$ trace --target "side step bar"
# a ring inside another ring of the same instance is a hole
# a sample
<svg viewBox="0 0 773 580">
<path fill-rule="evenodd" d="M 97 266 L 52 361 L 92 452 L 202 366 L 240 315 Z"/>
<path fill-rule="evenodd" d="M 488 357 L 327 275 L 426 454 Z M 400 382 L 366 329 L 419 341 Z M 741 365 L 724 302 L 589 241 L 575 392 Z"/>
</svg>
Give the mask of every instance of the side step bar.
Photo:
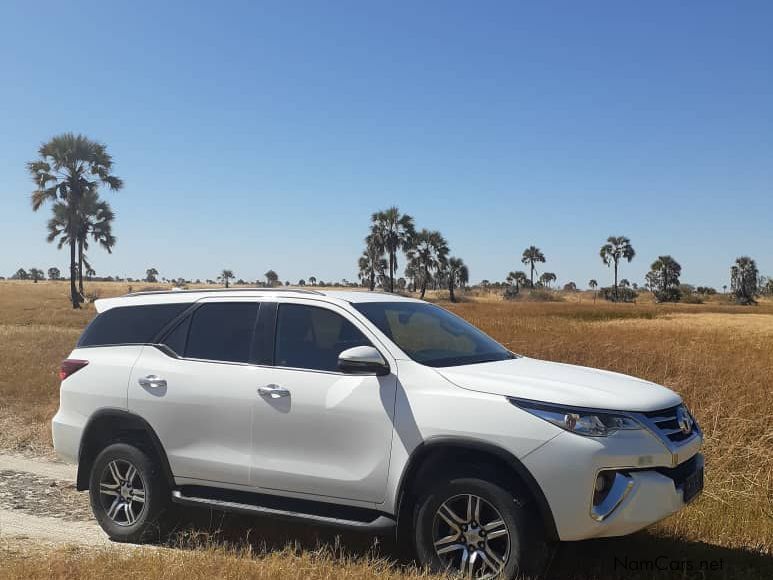
<svg viewBox="0 0 773 580">
<path fill-rule="evenodd" d="M 396 520 L 384 515 L 378 515 L 371 521 L 363 521 L 347 519 L 280 509 L 252 504 L 213 498 L 187 496 L 175 489 L 172 493 L 172 501 L 177 504 L 196 507 L 207 507 L 219 510 L 256 516 L 306 522 L 311 524 L 376 534 L 391 532 L 396 527 Z"/>
</svg>

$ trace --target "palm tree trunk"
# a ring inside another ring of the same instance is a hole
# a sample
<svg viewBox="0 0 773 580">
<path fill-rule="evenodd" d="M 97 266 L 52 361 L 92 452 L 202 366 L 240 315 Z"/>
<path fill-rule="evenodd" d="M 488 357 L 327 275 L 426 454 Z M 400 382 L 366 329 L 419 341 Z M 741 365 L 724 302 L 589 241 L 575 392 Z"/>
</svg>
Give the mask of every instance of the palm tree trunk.
<svg viewBox="0 0 773 580">
<path fill-rule="evenodd" d="M 618 287 L 618 263 L 616 259 L 614 262 L 614 276 L 615 298 L 615 302 L 619 302 Z"/>
<path fill-rule="evenodd" d="M 76 270 L 77 266 L 76 261 L 76 242 L 74 238 L 70 238 L 70 283 L 71 299 L 73 308 L 76 309 L 80 308 L 80 301 L 78 297 L 76 285 Z"/>
<path fill-rule="evenodd" d="M 533 280 L 534 274 L 534 263 L 533 260 L 530 264 L 530 285 L 533 289 L 534 286 L 534 282 Z"/>
<path fill-rule="evenodd" d="M 78 239 L 78 282 L 79 300 L 83 303 L 85 294 L 84 295 L 83 278 L 83 241 Z"/>
<path fill-rule="evenodd" d="M 456 300 L 454 292 L 454 287 L 453 276 L 449 276 L 449 288 L 450 298 L 451 302 L 456 302 Z"/>
<path fill-rule="evenodd" d="M 394 291 L 394 261 L 395 257 L 394 253 L 390 251 L 389 256 L 389 265 L 390 273 L 389 277 L 390 281 L 390 287 L 389 291 L 393 293 Z"/>
<path fill-rule="evenodd" d="M 370 274 L 369 291 L 373 291 L 375 287 L 375 270 L 371 270 Z"/>
</svg>

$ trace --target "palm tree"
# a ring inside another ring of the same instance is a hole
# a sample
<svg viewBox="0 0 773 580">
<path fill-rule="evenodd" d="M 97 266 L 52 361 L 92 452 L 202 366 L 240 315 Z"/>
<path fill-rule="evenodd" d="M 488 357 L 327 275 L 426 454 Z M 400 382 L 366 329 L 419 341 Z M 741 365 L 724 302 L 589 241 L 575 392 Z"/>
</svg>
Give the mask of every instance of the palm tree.
<svg viewBox="0 0 773 580">
<path fill-rule="evenodd" d="M 76 249 L 79 233 L 79 209 L 83 196 L 90 190 L 96 190 L 100 184 L 117 191 L 123 187 L 123 181 L 111 173 L 113 164 L 111 156 L 107 152 L 106 146 L 91 140 L 82 135 L 66 133 L 53 138 L 38 149 L 39 159 L 26 164 L 36 186 L 32 194 L 32 207 L 35 212 L 47 201 L 62 201 L 67 207 L 66 217 L 67 243 L 70 249 L 70 291 L 73 308 L 80 308 L 81 298 L 76 289 L 77 266 L 76 259 Z"/>
<path fill-rule="evenodd" d="M 447 275 L 450 298 L 451 302 L 456 302 L 456 298 L 454 293 L 454 289 L 457 285 L 462 289 L 469 281 L 469 272 L 467 267 L 461 258 L 451 257 L 447 263 Z"/>
<path fill-rule="evenodd" d="M 550 272 L 544 272 L 540 277 L 539 281 L 546 287 L 550 288 L 551 283 L 555 281 L 557 278 L 555 274 Z"/>
<path fill-rule="evenodd" d="M 619 301 L 618 284 L 618 269 L 620 260 L 625 259 L 630 263 L 635 256 L 635 251 L 627 237 L 623 236 L 610 236 L 600 250 L 600 257 L 606 266 L 614 265 L 614 285 L 615 301 Z"/>
<path fill-rule="evenodd" d="M 414 237 L 413 247 L 408 251 L 409 271 L 420 278 L 420 299 L 424 298 L 428 284 L 432 277 L 432 272 L 439 272 L 446 263 L 449 250 L 447 242 L 440 232 L 423 229 Z"/>
<path fill-rule="evenodd" d="M 731 291 L 735 297 L 737 303 L 746 305 L 757 304 L 755 299 L 759 294 L 759 272 L 754 260 L 747 256 L 736 258 L 735 264 L 731 267 Z"/>
<path fill-rule="evenodd" d="M 594 291 L 594 303 L 595 303 L 597 295 L 596 288 L 598 287 L 598 283 L 595 279 L 591 279 L 588 284 L 590 288 Z"/>
<path fill-rule="evenodd" d="M 83 279 L 85 252 L 88 248 L 88 239 L 89 235 L 110 254 L 116 242 L 116 238 L 112 234 L 112 225 L 115 215 L 108 203 L 100 200 L 96 188 L 90 188 L 83 196 L 78 211 L 77 243 L 78 263 L 78 290 L 82 300 L 84 296 Z M 53 219 L 49 223 L 49 240 L 51 242 Z"/>
<path fill-rule="evenodd" d="M 314 276 L 310 276 L 308 279 L 309 283 L 313 286 L 315 286 L 317 281 L 317 278 Z"/>
<path fill-rule="evenodd" d="M 401 214 L 397 206 L 393 206 L 386 210 L 373 213 L 371 217 L 371 234 L 378 240 L 378 244 L 383 248 L 387 255 L 389 271 L 389 291 L 394 292 L 394 276 L 398 266 L 397 253 L 401 250 L 409 250 L 412 246 L 412 242 L 415 232 L 413 218 L 407 214 Z"/>
<path fill-rule="evenodd" d="M 645 278 L 655 297 L 658 302 L 676 302 L 681 298 L 680 283 L 681 265 L 673 258 L 669 255 L 664 256 L 659 256 L 658 259 L 651 264 L 651 271 L 647 274 Z"/>
<path fill-rule="evenodd" d="M 156 268 L 152 267 L 146 270 L 146 276 L 145 281 L 149 283 L 153 283 L 157 282 L 157 278 L 159 274 L 158 270 Z"/>
<path fill-rule="evenodd" d="M 371 234 L 365 237 L 365 242 L 366 246 L 358 261 L 359 277 L 362 282 L 367 282 L 370 291 L 374 291 L 377 275 L 384 272 L 386 265 L 386 261 L 382 258 L 383 252 L 383 247 L 381 246 L 379 238 Z"/>
<path fill-rule="evenodd" d="M 234 278 L 234 274 L 232 270 L 228 269 L 224 269 L 218 277 L 217 279 L 223 281 L 225 288 L 229 288 L 229 280 Z"/>
<path fill-rule="evenodd" d="M 80 301 L 84 301 L 83 273 L 89 266 L 86 260 L 85 252 L 88 248 L 88 235 L 110 253 L 117 240 L 112 234 L 112 222 L 115 216 L 107 202 L 100 201 L 95 189 L 91 188 L 84 193 L 75 215 L 71 215 L 71 208 L 63 201 L 56 201 L 52 207 L 52 215 L 47 224 L 48 233 L 47 241 L 52 242 L 59 238 L 57 247 L 60 249 L 71 241 L 71 233 L 74 229 L 77 249 L 77 262 L 76 267 L 78 282 L 78 292 Z M 75 227 L 70 226 L 74 221 Z"/>
<path fill-rule="evenodd" d="M 275 286 L 279 278 L 277 273 L 273 270 L 269 269 L 264 275 L 266 277 L 267 283 L 268 286 L 271 287 Z"/>
<path fill-rule="evenodd" d="M 535 263 L 546 263 L 546 258 L 540 249 L 532 245 L 523 251 L 522 258 L 522 264 L 530 266 L 530 286 L 534 286 Z"/>
</svg>

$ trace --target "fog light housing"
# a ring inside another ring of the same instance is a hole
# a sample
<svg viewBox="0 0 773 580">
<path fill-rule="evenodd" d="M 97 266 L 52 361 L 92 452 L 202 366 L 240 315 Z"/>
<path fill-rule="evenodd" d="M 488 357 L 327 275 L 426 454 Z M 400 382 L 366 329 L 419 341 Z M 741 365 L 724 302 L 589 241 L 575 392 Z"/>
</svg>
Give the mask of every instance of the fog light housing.
<svg viewBox="0 0 773 580">
<path fill-rule="evenodd" d="M 593 502 L 593 506 L 598 506 L 606 497 L 611 489 L 614 482 L 616 471 L 600 471 L 597 475 L 594 485 Z"/>
<path fill-rule="evenodd" d="M 602 521 L 612 514 L 617 507 L 621 504 L 633 488 L 634 482 L 633 478 L 629 475 L 625 473 L 616 471 L 602 471 L 597 474 L 594 484 L 593 496 L 590 516 L 597 521 Z"/>
</svg>

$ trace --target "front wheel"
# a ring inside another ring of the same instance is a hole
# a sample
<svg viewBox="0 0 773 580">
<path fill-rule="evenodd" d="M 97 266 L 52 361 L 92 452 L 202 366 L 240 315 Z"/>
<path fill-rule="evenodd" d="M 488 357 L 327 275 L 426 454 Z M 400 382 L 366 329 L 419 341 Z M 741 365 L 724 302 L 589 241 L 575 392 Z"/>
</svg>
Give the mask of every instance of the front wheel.
<svg viewBox="0 0 773 580">
<path fill-rule="evenodd" d="M 541 528 L 524 508 L 522 500 L 498 485 L 476 478 L 458 478 L 438 485 L 420 499 L 416 520 L 415 538 L 417 554 L 421 563 L 438 572 L 454 572 L 464 578 L 479 580 L 499 578 L 511 579 L 520 574 L 535 570 L 543 550 Z"/>
<path fill-rule="evenodd" d="M 171 502 L 169 486 L 160 466 L 140 448 L 125 443 L 118 443 L 107 446 L 95 459 L 91 471 L 89 488 L 91 507 L 97 521 L 110 538 L 114 541 L 136 543 L 163 539 L 169 517 Z"/>
</svg>

